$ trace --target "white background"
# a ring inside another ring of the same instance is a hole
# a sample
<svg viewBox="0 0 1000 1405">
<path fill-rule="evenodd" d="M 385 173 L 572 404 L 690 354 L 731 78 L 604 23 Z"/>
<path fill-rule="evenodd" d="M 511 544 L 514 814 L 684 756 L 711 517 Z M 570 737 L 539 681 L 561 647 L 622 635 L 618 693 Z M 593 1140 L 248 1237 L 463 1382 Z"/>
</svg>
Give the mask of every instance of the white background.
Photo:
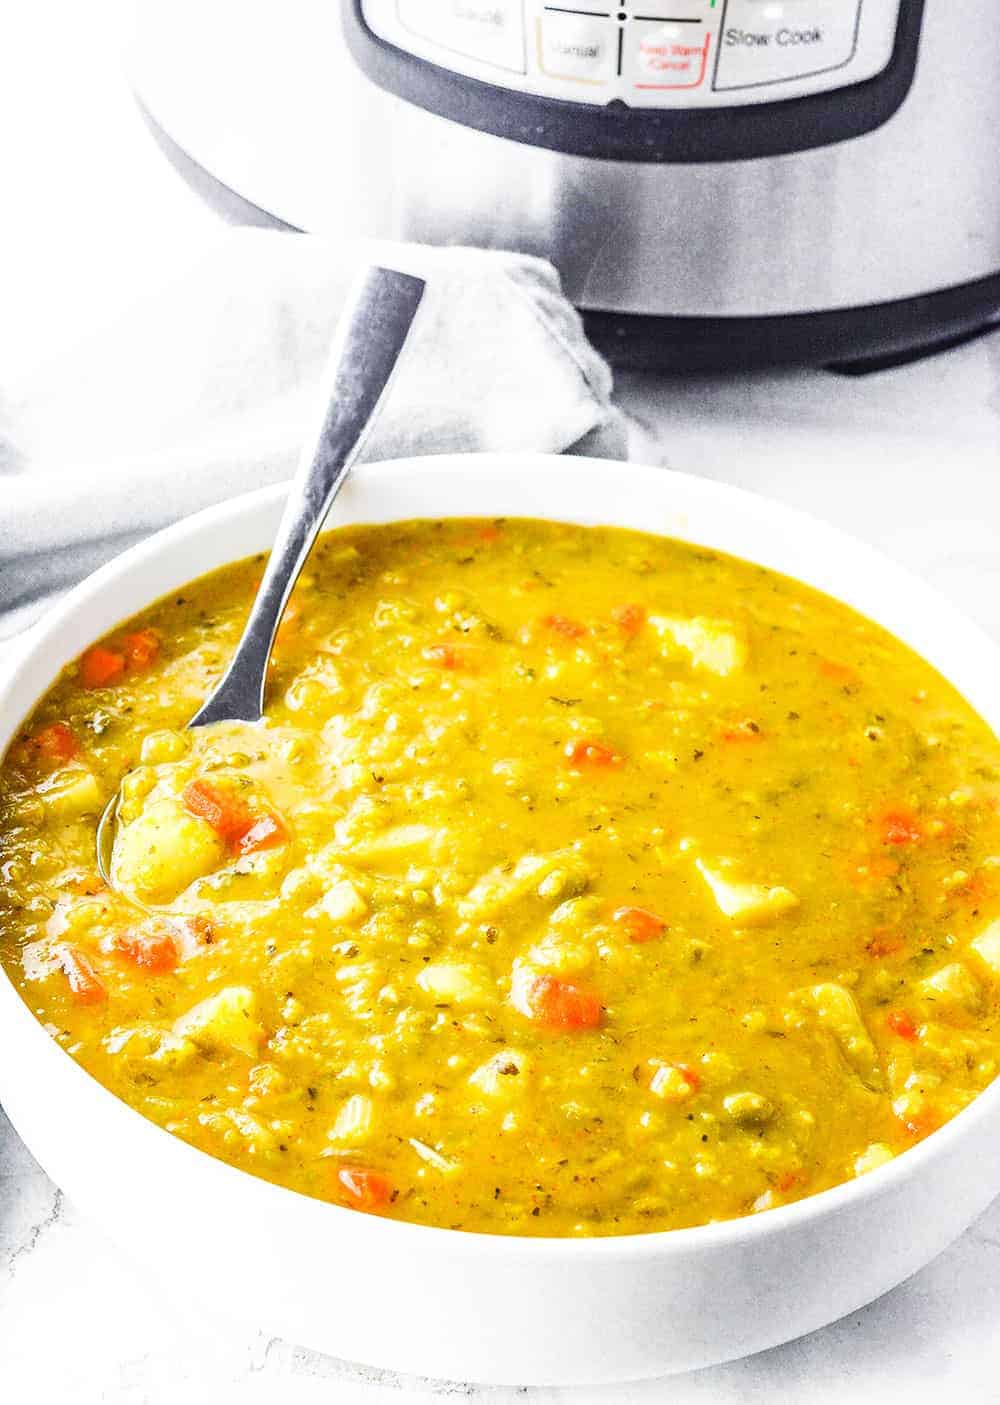
<svg viewBox="0 0 1000 1405">
<path fill-rule="evenodd" d="M 647 377 L 621 377 L 619 399 L 637 420 L 632 455 L 738 482 L 810 509 L 867 538 L 922 573 L 1000 637 L 1000 339 L 993 337 L 911 368 L 857 380 L 813 371 L 679 382 Z M 41 363 L 65 329 L 106 316 L 156 269 L 158 249 L 202 241 L 216 221 L 160 158 L 117 69 L 115 10 L 48 0 L 12 0 L 0 27 L 0 431 L 5 368 L 26 358 Z M 414 1402 L 470 1392 L 468 1387 L 405 1381 L 357 1370 L 191 1312 L 177 1293 L 167 1297 L 61 1199 L 0 1118 L 0 1400 L 160 1405 L 175 1401 L 250 1402 Z M 667 1382 L 566 1393 L 572 1403 L 670 1400 L 678 1405 L 875 1400 L 910 1405 L 951 1396 L 967 1403 L 1000 1399 L 1000 1206 L 996 1206 L 959 1244 L 907 1285 L 858 1315 L 796 1344 L 738 1363 Z M 523 1392 L 487 1391 L 481 1397 L 499 1403 L 523 1398 Z M 532 1402 L 556 1399 L 559 1391 L 529 1392 Z M 816 472 L 817 449 L 837 471 Z"/>
</svg>

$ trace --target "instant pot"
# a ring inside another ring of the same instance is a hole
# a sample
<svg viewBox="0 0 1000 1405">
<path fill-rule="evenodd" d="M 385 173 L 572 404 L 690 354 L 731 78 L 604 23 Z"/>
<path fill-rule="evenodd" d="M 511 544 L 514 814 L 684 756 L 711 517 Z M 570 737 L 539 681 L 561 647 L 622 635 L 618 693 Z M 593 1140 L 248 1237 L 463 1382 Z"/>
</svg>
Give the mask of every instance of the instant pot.
<svg viewBox="0 0 1000 1405">
<path fill-rule="evenodd" d="M 686 369 L 832 361 L 904 354 L 959 338 L 1000 315 L 1000 4 L 992 0 L 760 0 L 335 0 L 143 0 L 135 7 L 129 66 L 139 100 L 169 140 L 243 200 L 300 229 L 524 250 L 553 260 L 596 343 L 618 363 Z"/>
</svg>

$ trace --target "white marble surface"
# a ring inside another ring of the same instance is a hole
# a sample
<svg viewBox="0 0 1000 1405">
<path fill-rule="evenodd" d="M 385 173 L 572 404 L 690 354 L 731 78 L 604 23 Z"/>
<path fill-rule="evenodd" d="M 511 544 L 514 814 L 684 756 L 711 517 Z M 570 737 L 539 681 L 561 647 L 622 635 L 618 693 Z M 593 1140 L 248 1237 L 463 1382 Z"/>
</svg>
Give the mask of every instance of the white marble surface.
<svg viewBox="0 0 1000 1405">
<path fill-rule="evenodd" d="M 286 1405 L 333 1399 L 348 1405 L 419 1402 L 466 1394 L 502 1405 L 527 1396 L 534 1403 L 565 1396 L 568 1405 L 669 1400 L 684 1405 L 794 1401 L 806 1405 L 870 1399 L 892 1405 L 954 1398 L 976 1403 L 1000 1397 L 1000 1203 L 927 1270 L 870 1308 L 809 1338 L 752 1359 L 665 1382 L 574 1392 L 492 1390 L 405 1380 L 342 1364 L 187 1309 L 182 1293 L 167 1294 L 62 1199 L 0 1115 L 0 1400 L 135 1405 L 282 1401 Z M 803 506 L 867 538 L 927 577 L 1000 637 L 1000 334 L 922 365 L 859 380 L 816 373 L 677 383 L 646 377 L 622 378 L 619 397 L 637 421 L 632 456 L 730 480 Z M 39 0 L 22 11 L 0 48 L 0 186 L 4 193 L 0 380 L 6 355 L 36 354 L 46 325 L 18 293 L 18 261 L 44 258 L 51 265 L 52 300 L 66 318 L 97 315 L 108 292 L 126 278 L 141 278 L 161 239 L 198 241 L 211 219 L 159 160 L 117 74 L 109 41 L 113 20 L 102 11 Z"/>
</svg>

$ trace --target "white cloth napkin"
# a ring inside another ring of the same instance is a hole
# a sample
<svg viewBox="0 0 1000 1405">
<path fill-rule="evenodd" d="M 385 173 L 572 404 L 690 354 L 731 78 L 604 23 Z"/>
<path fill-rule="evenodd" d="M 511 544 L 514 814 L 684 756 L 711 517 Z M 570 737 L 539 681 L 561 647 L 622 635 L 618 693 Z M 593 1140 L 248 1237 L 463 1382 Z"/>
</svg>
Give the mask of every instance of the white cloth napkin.
<svg viewBox="0 0 1000 1405">
<path fill-rule="evenodd" d="M 426 278 L 429 287 L 413 339 L 365 456 L 371 460 L 447 451 L 586 451 L 617 458 L 626 455 L 625 423 L 610 403 L 611 373 L 586 341 L 576 312 L 562 296 L 555 270 L 542 261 L 511 254 L 382 244 L 335 246 L 312 236 L 254 230 L 222 231 L 194 262 L 168 262 L 142 299 L 109 314 L 101 327 L 67 328 L 66 339 L 39 363 L 20 367 L 0 384 L 0 638 L 28 625 L 49 598 L 134 541 L 181 516 L 239 493 L 290 477 L 336 320 L 353 277 L 366 262 L 379 262 Z"/>
</svg>

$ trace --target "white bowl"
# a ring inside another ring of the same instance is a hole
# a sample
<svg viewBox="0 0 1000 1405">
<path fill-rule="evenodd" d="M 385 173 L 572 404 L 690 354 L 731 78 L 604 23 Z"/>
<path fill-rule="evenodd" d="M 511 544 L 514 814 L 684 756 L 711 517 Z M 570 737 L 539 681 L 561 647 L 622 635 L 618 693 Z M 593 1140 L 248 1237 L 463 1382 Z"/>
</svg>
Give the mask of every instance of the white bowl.
<svg viewBox="0 0 1000 1405">
<path fill-rule="evenodd" d="M 12 1121 L 37 1159 L 69 1197 L 168 1283 L 245 1322 L 340 1357 L 414 1373 L 478 1382 L 564 1384 L 634 1379 L 700 1367 L 776 1345 L 849 1313 L 891 1288 L 943 1250 L 987 1205 L 1000 1185 L 1000 1085 L 994 1085 L 944 1128 L 891 1164 L 857 1181 L 756 1217 L 666 1233 L 582 1240 L 488 1236 L 422 1227 L 358 1214 L 270 1185 L 195 1150 L 150 1123 L 95 1082 L 43 1031 L 6 978 L 0 978 L 0 1095 Z M 734 553 L 824 589 L 883 624 L 941 670 L 995 728 L 1000 721 L 1000 650 L 924 585 L 866 547 L 795 511 L 719 484 L 662 471 L 575 458 L 468 456 L 396 462 L 357 470 L 336 504 L 330 524 L 448 515 L 525 515 L 644 529 Z M 125 617 L 212 568 L 270 546 L 285 495 L 280 488 L 252 494 L 186 520 L 124 554 L 81 585 L 48 616 L 0 693 L 0 750 L 66 661 Z"/>
</svg>

